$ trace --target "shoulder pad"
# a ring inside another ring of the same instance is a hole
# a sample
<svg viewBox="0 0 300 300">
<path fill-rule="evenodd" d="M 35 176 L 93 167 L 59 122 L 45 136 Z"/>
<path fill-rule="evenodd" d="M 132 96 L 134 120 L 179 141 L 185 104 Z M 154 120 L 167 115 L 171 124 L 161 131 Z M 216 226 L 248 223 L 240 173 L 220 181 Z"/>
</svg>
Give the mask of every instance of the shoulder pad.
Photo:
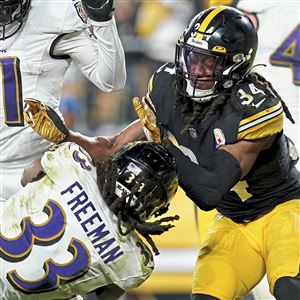
<svg viewBox="0 0 300 300">
<path fill-rule="evenodd" d="M 166 63 L 156 70 L 155 72 L 150 79 L 148 85 L 148 94 L 152 92 L 153 88 L 153 84 L 165 84 L 167 79 L 169 81 L 171 77 L 169 76 L 171 75 L 175 75 L 175 67 L 174 63 Z M 160 79 L 157 81 L 158 77 Z"/>
</svg>

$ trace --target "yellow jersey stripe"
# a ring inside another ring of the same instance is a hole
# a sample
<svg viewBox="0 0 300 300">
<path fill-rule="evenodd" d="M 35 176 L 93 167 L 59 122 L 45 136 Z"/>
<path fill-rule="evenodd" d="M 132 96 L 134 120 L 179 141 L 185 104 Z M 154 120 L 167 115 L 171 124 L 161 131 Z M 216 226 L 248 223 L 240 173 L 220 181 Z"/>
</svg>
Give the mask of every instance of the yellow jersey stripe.
<svg viewBox="0 0 300 300">
<path fill-rule="evenodd" d="M 203 38 L 203 34 L 199 33 L 201 32 L 205 32 L 208 26 L 211 22 L 215 16 L 225 9 L 225 7 L 219 7 L 211 11 L 203 21 L 200 26 L 198 31 L 199 31 L 196 37 L 197 39 L 202 40 Z"/>
<path fill-rule="evenodd" d="M 275 106 L 271 109 L 267 109 L 258 114 L 255 115 L 249 118 L 245 119 L 241 121 L 239 127 L 238 132 L 241 132 L 256 125 L 266 121 L 275 117 L 279 115 L 283 112 L 283 109 L 281 104 L 281 102 L 279 106 L 277 105 Z M 257 118 L 254 117 L 258 115 L 261 115 Z M 246 120 L 251 120 L 247 122 L 243 122 Z M 277 109 L 275 110 L 274 108 L 276 107 Z"/>
<path fill-rule="evenodd" d="M 273 113 L 266 116 L 265 117 L 255 121 L 251 124 L 247 124 L 247 129 L 245 126 L 244 130 L 239 131 L 238 136 L 238 140 L 243 140 L 241 139 L 249 140 L 253 140 L 263 138 L 267 136 L 273 135 L 279 132 L 283 129 L 283 122 L 284 116 L 282 107 L 277 111 L 273 112 Z"/>
<path fill-rule="evenodd" d="M 257 120 L 281 108 L 282 108 L 282 106 L 281 102 L 278 102 L 277 104 L 272 107 L 266 109 L 256 114 L 244 119 L 240 121 L 239 127 L 241 127 L 246 124 L 249 123 L 250 123 L 255 120 Z"/>
</svg>

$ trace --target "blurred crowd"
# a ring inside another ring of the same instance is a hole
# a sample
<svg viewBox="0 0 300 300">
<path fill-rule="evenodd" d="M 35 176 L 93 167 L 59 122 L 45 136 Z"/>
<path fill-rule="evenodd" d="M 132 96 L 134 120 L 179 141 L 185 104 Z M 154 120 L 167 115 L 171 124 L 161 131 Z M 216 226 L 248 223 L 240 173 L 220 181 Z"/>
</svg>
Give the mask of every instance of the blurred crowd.
<svg viewBox="0 0 300 300">
<path fill-rule="evenodd" d="M 110 134 L 117 130 L 119 126 L 123 126 L 136 118 L 131 102 L 132 96 L 143 97 L 147 89 L 148 81 L 153 73 L 158 67 L 166 62 L 173 61 L 175 56 L 175 45 L 191 17 L 206 7 L 206 1 L 196 0 L 179 0 L 175 1 L 163 0 L 115 0 L 115 13 L 120 37 L 122 41 L 126 56 L 127 82 L 124 90 L 116 93 L 104 93 L 87 81 L 74 67 L 70 69 L 66 77 L 60 109 L 69 128 L 75 129 L 87 134 Z"/>
</svg>

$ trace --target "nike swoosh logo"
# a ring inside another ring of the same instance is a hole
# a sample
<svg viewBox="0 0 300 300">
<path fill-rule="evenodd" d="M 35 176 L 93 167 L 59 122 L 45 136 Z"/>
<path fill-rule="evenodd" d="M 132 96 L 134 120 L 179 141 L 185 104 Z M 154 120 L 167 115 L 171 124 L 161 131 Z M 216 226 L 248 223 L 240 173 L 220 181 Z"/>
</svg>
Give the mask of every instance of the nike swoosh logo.
<svg viewBox="0 0 300 300">
<path fill-rule="evenodd" d="M 251 103 L 253 104 L 253 107 L 254 105 L 257 109 L 265 100 L 265 99 L 264 97 L 261 101 L 256 104 Z"/>
</svg>

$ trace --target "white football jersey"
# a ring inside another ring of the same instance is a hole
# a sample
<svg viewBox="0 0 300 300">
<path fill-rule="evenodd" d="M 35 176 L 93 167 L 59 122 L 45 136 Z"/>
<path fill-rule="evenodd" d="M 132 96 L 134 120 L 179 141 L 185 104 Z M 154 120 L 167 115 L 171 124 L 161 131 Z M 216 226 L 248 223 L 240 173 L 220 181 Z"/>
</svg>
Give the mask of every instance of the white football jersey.
<svg viewBox="0 0 300 300">
<path fill-rule="evenodd" d="M 292 125 L 289 120 L 285 118 L 285 133 L 292 138 L 299 151 L 300 147 L 300 136 L 299 132 L 300 116 L 300 25 L 300 0 L 294 0 L 277 1 L 269 0 L 257 1 L 249 0 L 239 0 L 237 8 L 256 14 L 258 21 L 258 50 L 254 64 L 266 64 L 268 67 L 257 67 L 253 69 L 264 76 L 273 86 L 287 105 L 296 123 Z"/>
<path fill-rule="evenodd" d="M 65 143 L 46 152 L 42 158 L 42 165 L 47 175 L 38 181 L 29 184 L 6 202 L 2 203 L 1 212 L 1 256 L 0 260 L 1 270 L 1 276 L 0 295 L 1 299 L 65 299 L 77 294 L 84 294 L 104 285 L 114 284 L 125 290 L 139 286 L 151 273 L 154 267 L 151 252 L 135 233 L 124 236 L 118 232 L 117 218 L 110 210 L 102 198 L 97 187 L 95 170 L 86 154 L 78 145 L 71 143 Z M 141 246 L 145 250 L 145 255 L 141 251 Z"/>
<path fill-rule="evenodd" d="M 125 67 L 124 52 L 118 35 L 114 18 L 109 21 L 100 23 L 89 21 L 93 26 L 93 35 L 88 28 L 87 20 L 80 1 L 76 0 L 32 0 L 29 11 L 20 30 L 10 38 L 0 42 L 0 97 L 0 200 L 3 201 L 20 189 L 20 176 L 25 165 L 35 158 L 41 155 L 49 147 L 49 143 L 43 140 L 28 127 L 23 125 L 23 99 L 30 98 L 42 101 L 58 111 L 64 75 L 71 63 L 73 61 L 85 76 L 101 89 L 108 92 L 114 90 L 123 88 L 125 81 Z"/>
</svg>

